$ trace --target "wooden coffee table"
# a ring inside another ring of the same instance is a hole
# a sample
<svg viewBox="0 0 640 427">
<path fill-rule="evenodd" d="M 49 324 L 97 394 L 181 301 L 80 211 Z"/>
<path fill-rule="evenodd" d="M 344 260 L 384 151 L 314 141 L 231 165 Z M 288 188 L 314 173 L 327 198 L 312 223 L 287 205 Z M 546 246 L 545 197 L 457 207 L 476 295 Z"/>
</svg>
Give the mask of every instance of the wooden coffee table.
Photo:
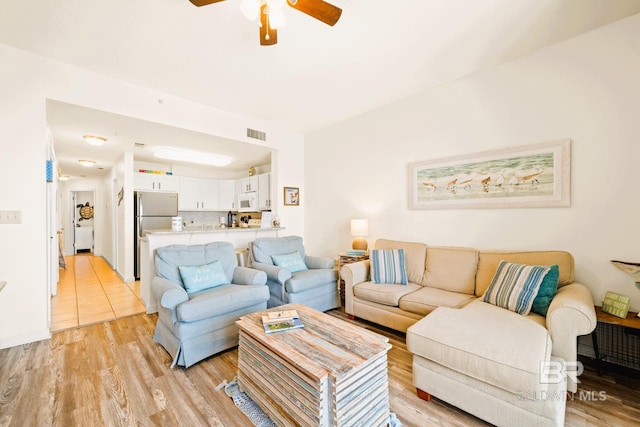
<svg viewBox="0 0 640 427">
<path fill-rule="evenodd" d="M 387 352 L 391 346 L 387 338 L 303 305 L 291 304 L 268 310 L 273 311 L 296 309 L 305 328 L 265 334 L 261 320 L 264 311 L 241 317 L 236 323 L 240 330 L 238 357 L 238 385 L 280 426 L 387 426 L 389 419 L 389 400 L 387 366 Z"/>
</svg>

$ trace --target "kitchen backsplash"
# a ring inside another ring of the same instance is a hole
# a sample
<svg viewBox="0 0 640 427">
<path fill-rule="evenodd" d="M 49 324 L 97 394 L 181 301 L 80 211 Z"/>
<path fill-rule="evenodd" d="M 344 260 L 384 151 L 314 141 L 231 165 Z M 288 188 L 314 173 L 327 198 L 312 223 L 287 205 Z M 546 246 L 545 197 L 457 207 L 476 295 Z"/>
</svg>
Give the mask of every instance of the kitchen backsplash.
<svg viewBox="0 0 640 427">
<path fill-rule="evenodd" d="M 227 217 L 228 212 L 208 212 L 186 211 L 179 211 L 178 213 L 182 218 L 183 224 L 186 228 L 191 226 L 195 227 L 216 228 L 220 226 L 222 217 L 225 225 L 226 225 Z M 241 217 L 251 216 L 252 219 L 262 219 L 262 212 L 244 212 L 242 213 L 235 213 L 234 219 L 239 223 Z"/>
</svg>

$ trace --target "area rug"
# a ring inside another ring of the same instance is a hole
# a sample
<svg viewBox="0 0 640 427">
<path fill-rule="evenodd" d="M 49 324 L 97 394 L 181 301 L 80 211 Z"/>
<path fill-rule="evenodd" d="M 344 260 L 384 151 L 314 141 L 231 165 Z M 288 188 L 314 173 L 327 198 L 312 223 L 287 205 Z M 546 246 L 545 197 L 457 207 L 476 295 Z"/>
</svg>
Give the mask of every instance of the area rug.
<svg viewBox="0 0 640 427">
<path fill-rule="evenodd" d="M 240 390 L 235 377 L 232 381 L 228 382 L 226 380 L 217 386 L 217 390 L 224 388 L 225 393 L 232 399 L 234 403 L 249 419 L 255 427 L 278 427 L 251 398 L 243 391 Z M 394 413 L 390 413 L 389 422 L 389 427 L 402 427 L 402 425 Z"/>
</svg>

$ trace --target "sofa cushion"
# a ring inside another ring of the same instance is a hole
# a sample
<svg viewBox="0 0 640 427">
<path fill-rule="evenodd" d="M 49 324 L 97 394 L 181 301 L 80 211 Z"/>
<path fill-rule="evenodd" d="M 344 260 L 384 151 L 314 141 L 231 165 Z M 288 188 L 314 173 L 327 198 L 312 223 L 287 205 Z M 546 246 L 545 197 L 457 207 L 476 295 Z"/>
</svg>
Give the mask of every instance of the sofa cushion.
<svg viewBox="0 0 640 427">
<path fill-rule="evenodd" d="M 474 295 L 475 283 L 479 254 L 478 250 L 467 248 L 443 247 L 428 247 L 426 257 L 426 262 L 423 285 L 454 292 Z"/>
<path fill-rule="evenodd" d="M 378 239 L 375 244 L 375 249 L 404 249 L 405 255 L 405 266 L 407 273 L 408 282 L 412 283 L 421 284 L 422 282 L 425 269 L 425 262 L 427 247 L 428 246 L 422 243 L 398 241 L 382 239 Z"/>
<path fill-rule="evenodd" d="M 181 278 L 182 278 L 187 293 L 191 293 L 207 289 L 224 284 L 231 283 L 226 276 L 221 264 L 220 261 L 215 261 L 211 263 L 199 266 L 178 266 Z"/>
<path fill-rule="evenodd" d="M 574 280 L 574 261 L 573 257 L 570 253 L 563 251 L 482 251 L 479 258 L 478 271 L 476 277 L 476 295 L 483 295 L 490 283 L 496 271 L 497 267 L 502 260 L 524 264 L 549 266 L 557 263 L 559 267 L 559 272 L 558 287 L 572 283 Z"/>
<path fill-rule="evenodd" d="M 272 260 L 274 265 L 284 268 L 288 270 L 293 273 L 296 272 L 306 270 L 308 269 L 304 261 L 299 252 L 295 251 L 287 254 L 277 255 L 271 255 Z"/>
<path fill-rule="evenodd" d="M 360 299 L 377 303 L 384 305 L 397 307 L 401 298 L 406 295 L 422 288 L 421 286 L 410 282 L 406 285 L 388 284 L 375 284 L 371 281 L 359 283 L 352 288 L 355 296 Z"/>
<path fill-rule="evenodd" d="M 528 314 L 542 282 L 550 267 L 511 263 L 502 261 L 499 265 L 491 284 L 483 296 L 483 301 L 524 315 Z"/>
<path fill-rule="evenodd" d="M 290 293 L 297 293 L 306 291 L 315 288 L 320 285 L 328 283 L 336 283 L 338 274 L 337 271 L 333 269 L 314 269 L 312 270 L 306 270 L 293 273 L 291 278 L 286 281 L 285 286 L 286 291 Z"/>
<path fill-rule="evenodd" d="M 263 285 L 241 285 L 229 284 L 212 288 L 191 294 L 189 300 L 181 304 L 176 307 L 176 313 L 177 321 L 184 322 L 193 322 L 227 313 L 267 301 L 269 298 L 269 291 L 267 286 Z"/>
<path fill-rule="evenodd" d="M 532 390 L 547 390 L 546 384 L 541 384 L 539 373 L 540 363 L 550 361 L 551 347 L 551 339 L 545 327 L 527 318 L 505 309 L 476 300 L 461 309 L 441 307 L 407 329 L 407 347 L 410 352 L 464 374 L 516 394 Z"/>
<path fill-rule="evenodd" d="M 533 302 L 531 310 L 533 312 L 541 315 L 546 316 L 549 307 L 553 298 L 557 292 L 559 270 L 558 265 L 554 264 L 550 268 L 549 272 L 545 276 L 541 284 L 537 294 Z"/>
<path fill-rule="evenodd" d="M 404 249 L 393 249 L 387 250 L 379 249 L 375 249 L 370 252 L 371 268 L 371 278 L 373 283 L 380 284 L 398 284 L 405 285 L 408 283 L 405 265 L 405 256 Z"/>
<path fill-rule="evenodd" d="M 426 315 L 441 306 L 446 307 L 459 308 L 476 298 L 475 296 L 456 292 L 452 292 L 440 289 L 428 287 L 421 287 L 421 288 L 400 298 L 399 303 L 399 307 L 403 310 L 422 315 Z"/>
</svg>

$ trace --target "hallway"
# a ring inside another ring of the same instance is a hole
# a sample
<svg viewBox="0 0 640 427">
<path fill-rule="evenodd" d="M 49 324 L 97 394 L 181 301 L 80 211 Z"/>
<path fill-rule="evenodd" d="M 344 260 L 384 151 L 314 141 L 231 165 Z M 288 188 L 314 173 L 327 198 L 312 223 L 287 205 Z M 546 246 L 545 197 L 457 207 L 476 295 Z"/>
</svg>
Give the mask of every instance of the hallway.
<svg viewBox="0 0 640 427">
<path fill-rule="evenodd" d="M 57 296 L 52 297 L 51 308 L 51 333 L 80 326 L 88 325 L 146 312 L 145 308 L 139 297 L 139 280 L 126 285 L 106 262 L 102 257 L 96 257 L 91 253 L 74 256 L 66 256 L 66 269 L 60 269 L 60 277 Z"/>
</svg>

